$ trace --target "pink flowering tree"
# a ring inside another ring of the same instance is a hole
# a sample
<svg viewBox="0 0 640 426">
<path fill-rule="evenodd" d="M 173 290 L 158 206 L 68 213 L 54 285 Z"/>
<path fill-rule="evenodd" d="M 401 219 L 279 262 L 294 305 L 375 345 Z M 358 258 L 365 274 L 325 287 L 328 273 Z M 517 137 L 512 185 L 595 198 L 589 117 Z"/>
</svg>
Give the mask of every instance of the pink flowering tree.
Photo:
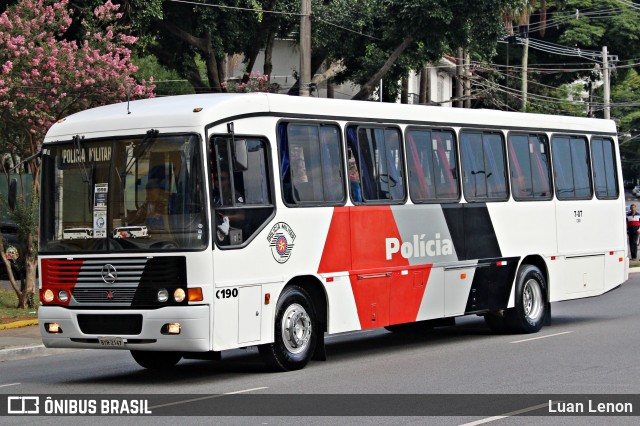
<svg viewBox="0 0 640 426">
<path fill-rule="evenodd" d="M 36 154 L 47 130 L 54 122 L 77 111 L 104 104 L 123 101 L 127 98 L 152 97 L 153 82 L 136 82 L 131 76 L 138 69 L 131 61 L 131 46 L 137 38 L 125 34 L 125 29 L 117 24 L 122 15 L 118 12 L 119 6 L 109 1 L 95 8 L 93 15 L 81 21 L 84 32 L 82 40 L 68 40 L 65 36 L 72 22 L 73 11 L 66 0 L 19 0 L 0 16 L 0 153 L 9 152 L 15 160 Z M 37 213 L 39 162 L 33 161 L 24 165 L 33 178 L 30 203 L 23 194 L 19 199 L 19 206 L 10 214 L 17 223 L 23 243 L 24 272 L 19 286 L 13 275 L 0 237 L 0 252 L 10 275 L 10 280 L 19 300 L 19 307 L 26 307 L 35 288 L 37 260 Z"/>
<path fill-rule="evenodd" d="M 268 75 L 262 74 L 258 71 L 250 73 L 246 82 L 240 81 L 228 80 L 221 83 L 222 88 L 229 93 L 238 93 L 261 92 L 267 92 L 274 91 L 275 88 L 273 84 L 270 84 Z"/>
</svg>

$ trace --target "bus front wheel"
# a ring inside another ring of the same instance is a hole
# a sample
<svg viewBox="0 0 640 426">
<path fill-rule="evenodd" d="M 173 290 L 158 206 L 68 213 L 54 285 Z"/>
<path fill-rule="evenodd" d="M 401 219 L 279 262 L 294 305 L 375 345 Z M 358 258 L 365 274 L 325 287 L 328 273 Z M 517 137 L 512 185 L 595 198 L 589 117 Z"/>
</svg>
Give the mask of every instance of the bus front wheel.
<svg viewBox="0 0 640 426">
<path fill-rule="evenodd" d="M 274 330 L 274 342 L 270 344 L 260 345 L 259 351 L 267 366 L 277 371 L 288 371 L 302 369 L 311 358 L 314 352 L 318 335 L 318 329 L 314 308 L 308 293 L 301 287 L 294 285 L 284 289 L 279 299 L 276 311 L 276 318 Z"/>
<path fill-rule="evenodd" d="M 547 298 L 546 281 L 542 272 L 538 267 L 531 265 L 522 265 L 518 273 L 515 291 L 515 306 L 505 312 L 505 319 L 509 328 L 513 331 L 523 333 L 534 333 L 538 331 L 542 328 L 546 313 L 547 305 Z"/>
<path fill-rule="evenodd" d="M 131 355 L 138 364 L 144 368 L 156 370 L 161 369 L 172 368 L 181 360 L 182 356 L 179 352 L 168 352 L 146 351 L 131 350 Z"/>
</svg>

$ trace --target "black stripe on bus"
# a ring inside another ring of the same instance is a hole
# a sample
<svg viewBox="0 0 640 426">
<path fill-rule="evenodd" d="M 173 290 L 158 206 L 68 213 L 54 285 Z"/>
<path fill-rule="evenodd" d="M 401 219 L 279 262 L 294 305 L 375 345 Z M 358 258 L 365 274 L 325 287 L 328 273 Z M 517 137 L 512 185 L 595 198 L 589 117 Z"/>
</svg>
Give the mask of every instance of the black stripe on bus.
<svg viewBox="0 0 640 426">
<path fill-rule="evenodd" d="M 459 260 L 469 260 L 495 258 L 501 258 L 502 254 L 486 203 L 453 203 L 451 204 L 442 204 L 443 213 Z"/>
<path fill-rule="evenodd" d="M 518 257 L 484 260 L 478 263 L 471 286 L 465 310 L 465 314 L 477 313 L 482 312 L 506 309 L 520 258 Z M 501 262 L 506 262 L 506 264 L 498 264 Z"/>
</svg>

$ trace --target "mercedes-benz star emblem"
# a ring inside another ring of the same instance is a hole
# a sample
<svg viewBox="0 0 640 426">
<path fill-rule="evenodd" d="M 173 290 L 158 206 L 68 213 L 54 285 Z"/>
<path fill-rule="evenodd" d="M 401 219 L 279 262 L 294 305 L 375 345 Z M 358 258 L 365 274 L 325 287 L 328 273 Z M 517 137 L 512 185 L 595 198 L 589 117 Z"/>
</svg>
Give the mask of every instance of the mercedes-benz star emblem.
<svg viewBox="0 0 640 426">
<path fill-rule="evenodd" d="M 102 278 L 105 283 L 110 284 L 114 283 L 117 279 L 117 271 L 115 267 L 111 264 L 105 264 L 101 270 L 101 274 Z"/>
</svg>

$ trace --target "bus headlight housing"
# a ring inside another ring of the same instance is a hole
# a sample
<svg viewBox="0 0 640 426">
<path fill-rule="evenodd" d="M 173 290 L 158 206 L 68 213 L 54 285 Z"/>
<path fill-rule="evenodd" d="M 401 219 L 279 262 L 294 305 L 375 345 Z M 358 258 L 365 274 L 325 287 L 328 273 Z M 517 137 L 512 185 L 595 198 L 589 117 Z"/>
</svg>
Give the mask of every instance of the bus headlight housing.
<svg viewBox="0 0 640 426">
<path fill-rule="evenodd" d="M 174 292 L 173 296 L 175 301 L 178 303 L 180 303 L 184 301 L 186 297 L 186 295 L 185 291 L 181 288 L 177 288 Z"/>
<path fill-rule="evenodd" d="M 169 294 L 167 290 L 163 288 L 163 289 L 158 290 L 157 297 L 157 301 L 161 303 L 166 303 L 169 297 Z"/>
<path fill-rule="evenodd" d="M 69 299 L 69 293 L 65 290 L 60 290 L 58 293 L 58 298 L 61 302 L 66 303 Z"/>
<path fill-rule="evenodd" d="M 44 293 L 43 300 L 47 303 L 51 303 L 54 299 L 54 294 L 52 290 L 51 289 L 47 289 Z"/>
</svg>

